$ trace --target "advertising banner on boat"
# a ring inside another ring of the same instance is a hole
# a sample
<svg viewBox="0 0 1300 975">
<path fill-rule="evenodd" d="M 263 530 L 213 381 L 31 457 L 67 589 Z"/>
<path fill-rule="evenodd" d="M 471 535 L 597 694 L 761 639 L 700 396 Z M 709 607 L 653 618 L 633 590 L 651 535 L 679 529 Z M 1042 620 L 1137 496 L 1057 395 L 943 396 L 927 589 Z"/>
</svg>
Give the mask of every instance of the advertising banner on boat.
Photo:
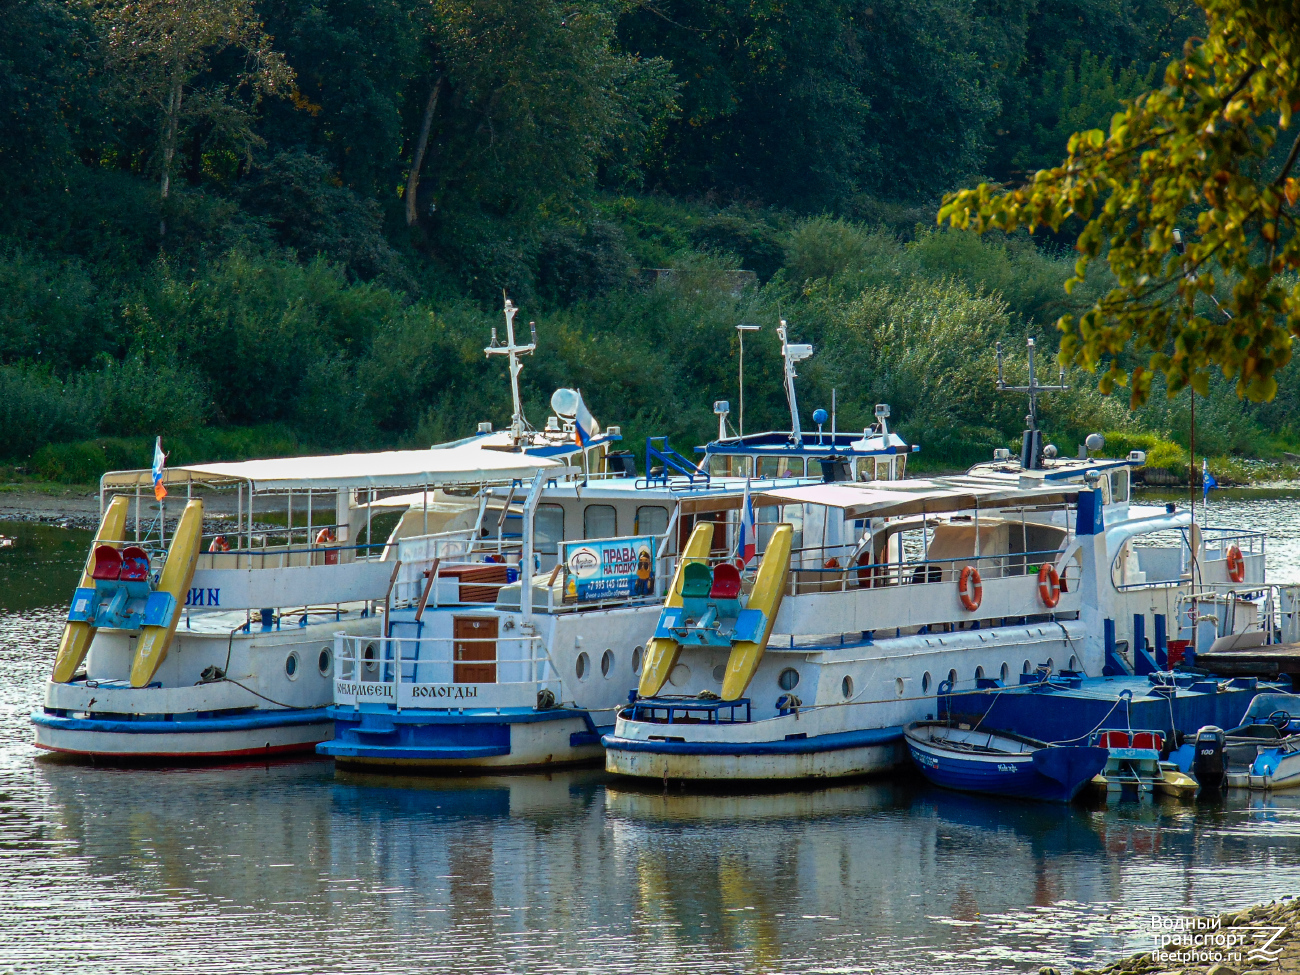
<svg viewBox="0 0 1300 975">
<path fill-rule="evenodd" d="M 655 540 L 653 536 L 635 536 L 609 540 L 568 542 L 563 545 L 565 572 L 564 599 L 565 603 L 594 601 L 654 595 L 654 579 Z"/>
</svg>

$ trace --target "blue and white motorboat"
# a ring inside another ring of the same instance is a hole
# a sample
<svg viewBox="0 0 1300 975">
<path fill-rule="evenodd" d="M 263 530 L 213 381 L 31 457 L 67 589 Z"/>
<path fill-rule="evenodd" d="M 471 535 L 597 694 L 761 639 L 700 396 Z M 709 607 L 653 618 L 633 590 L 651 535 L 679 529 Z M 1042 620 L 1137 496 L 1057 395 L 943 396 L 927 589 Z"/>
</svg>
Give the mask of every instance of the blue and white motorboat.
<svg viewBox="0 0 1300 975">
<path fill-rule="evenodd" d="M 906 743 L 914 763 L 928 781 L 945 788 L 1039 801 L 1066 802 L 1072 801 L 1106 764 L 1110 752 L 1100 746 L 1052 745 L 1019 735 L 973 728 L 964 729 L 939 721 L 912 722 L 903 730 Z"/>
</svg>

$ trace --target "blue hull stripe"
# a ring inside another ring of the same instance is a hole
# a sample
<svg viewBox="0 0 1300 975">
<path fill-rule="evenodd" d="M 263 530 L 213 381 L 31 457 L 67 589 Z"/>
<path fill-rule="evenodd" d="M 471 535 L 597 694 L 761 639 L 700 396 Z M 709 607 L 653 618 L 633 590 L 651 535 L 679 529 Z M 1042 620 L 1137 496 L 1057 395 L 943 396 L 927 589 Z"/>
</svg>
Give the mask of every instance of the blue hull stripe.
<svg viewBox="0 0 1300 975">
<path fill-rule="evenodd" d="M 324 708 L 261 711 L 220 718 L 163 720 L 121 720 L 70 718 L 34 712 L 31 717 L 33 724 L 57 730 L 117 734 L 178 734 L 224 732 L 277 727 L 328 723 L 331 719 Z"/>
<path fill-rule="evenodd" d="M 605 735 L 601 742 L 610 750 L 681 755 L 736 755 L 809 754 L 889 744 L 902 738 L 902 727 L 838 733 L 806 738 L 761 742 L 706 742 L 646 741 L 621 738 L 611 735 Z M 664 730 L 671 730 L 671 725 L 663 725 Z"/>
<path fill-rule="evenodd" d="M 509 724 L 551 721 L 579 717 L 591 721 L 586 711 L 562 708 L 539 711 L 532 709 L 514 709 L 508 708 L 474 711 L 405 709 L 398 711 L 386 708 L 378 711 L 357 710 L 350 705 L 334 705 L 326 709 L 329 718 L 341 723 L 357 723 L 363 721 L 363 716 L 382 715 L 384 721 L 397 725 L 460 725 L 484 723 L 491 724 Z"/>
<path fill-rule="evenodd" d="M 353 745 L 335 740 L 318 744 L 316 750 L 318 754 L 340 757 L 365 758 L 397 760 L 465 760 L 510 755 L 510 744 L 477 746 L 465 745 L 410 747 Z"/>
</svg>

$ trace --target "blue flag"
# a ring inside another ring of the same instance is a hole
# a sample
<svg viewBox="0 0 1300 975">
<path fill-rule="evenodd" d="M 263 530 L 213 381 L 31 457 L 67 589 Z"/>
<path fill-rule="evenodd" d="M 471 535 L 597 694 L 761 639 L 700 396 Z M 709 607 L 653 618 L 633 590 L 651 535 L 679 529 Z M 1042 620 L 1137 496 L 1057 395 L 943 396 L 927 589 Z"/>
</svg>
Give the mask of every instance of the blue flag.
<svg viewBox="0 0 1300 975">
<path fill-rule="evenodd" d="M 1203 458 L 1203 498 L 1208 500 L 1208 495 L 1210 491 L 1218 487 L 1217 482 L 1213 475 L 1208 469 L 1208 459 Z"/>
</svg>

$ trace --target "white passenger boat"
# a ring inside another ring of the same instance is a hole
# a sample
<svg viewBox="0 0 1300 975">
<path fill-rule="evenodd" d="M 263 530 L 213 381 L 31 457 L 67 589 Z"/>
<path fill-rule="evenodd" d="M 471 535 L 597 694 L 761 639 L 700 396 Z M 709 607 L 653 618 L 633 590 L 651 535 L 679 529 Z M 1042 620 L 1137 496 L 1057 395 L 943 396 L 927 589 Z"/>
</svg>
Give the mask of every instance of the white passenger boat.
<svg viewBox="0 0 1300 975">
<path fill-rule="evenodd" d="M 583 446 L 561 431 L 523 432 L 519 429 L 518 356 L 534 347 L 514 343 L 512 305 L 506 305 L 516 416 L 511 430 L 493 434 L 488 423 L 473 437 L 435 448 L 182 466 L 110 473 L 101 478 L 101 523 L 76 592 L 41 710 L 32 715 L 36 746 L 52 751 L 113 758 L 181 759 L 256 756 L 312 749 L 331 735 L 336 633 L 358 638 L 383 634 L 384 603 L 397 581 L 399 549 L 408 535 L 454 548 L 472 545 L 484 513 L 483 487 L 569 471 L 564 459 L 607 446 L 618 434 L 610 430 Z M 155 486 L 184 500 L 155 499 Z"/>
<path fill-rule="evenodd" d="M 619 711 L 613 733 L 604 737 L 609 772 L 666 779 L 776 779 L 827 778 L 885 771 L 904 761 L 903 726 L 937 718 L 936 693 L 1001 690 L 1059 673 L 1075 676 L 1146 673 L 1157 670 L 1180 593 L 1189 591 L 1195 570 L 1211 576 L 1222 568 L 1185 510 L 1130 504 L 1129 471 L 1145 462 L 1141 451 L 1121 460 L 1061 459 L 1036 428 L 1034 397 L 1050 388 L 1037 385 L 1031 367 L 1029 424 L 1019 462 L 1006 451 L 962 476 L 890 483 L 839 483 L 763 488 L 754 501 L 760 510 L 779 510 L 795 536 L 790 551 L 764 554 L 781 561 L 784 580 L 776 606 L 750 607 L 745 596 L 729 601 L 717 575 L 730 573 L 720 559 L 708 560 L 712 580 L 680 578 L 673 584 L 686 608 L 665 607 L 655 637 L 670 647 L 671 666 L 642 675 L 637 695 Z M 1259 541 L 1252 532 L 1218 536 L 1221 552 Z M 1243 571 L 1262 574 L 1262 541 Z M 700 679 L 709 673 L 729 676 L 725 686 Z M 757 598 L 765 565 L 760 564 L 752 598 Z"/>
<path fill-rule="evenodd" d="M 799 429 L 793 364 L 811 353 L 811 347 L 793 346 L 782 338 L 793 429 L 777 434 L 727 436 L 727 404 L 717 404 L 721 437 L 706 447 L 700 466 L 673 450 L 665 438 L 649 438 L 641 477 L 631 455 L 604 455 L 604 474 L 562 479 L 540 471 L 530 483 L 484 490 L 485 530 L 470 546 L 435 536 L 404 538 L 397 542 L 398 573 L 382 638 L 342 634 L 336 643 L 340 674 L 335 684 L 336 736 L 317 750 L 344 765 L 417 768 L 522 768 L 601 760 L 601 738 L 637 684 L 668 587 L 683 552 L 723 561 L 736 555 L 746 491 L 843 479 L 900 478 L 912 448 L 887 428 L 888 407 L 878 408 L 876 428 L 849 436 Z M 577 399 L 561 392 L 546 428 L 590 435 L 593 421 L 580 417 Z M 720 669 L 712 662 L 693 673 L 683 668 L 671 677 L 674 688 L 720 687 Z M 815 522 L 802 529 L 809 540 L 843 548 L 842 527 Z M 783 512 L 765 507 L 748 539 L 765 545 Z M 699 523 L 717 528 L 697 551 L 687 543 Z M 795 520 L 804 509 L 798 504 L 784 515 Z"/>
</svg>

